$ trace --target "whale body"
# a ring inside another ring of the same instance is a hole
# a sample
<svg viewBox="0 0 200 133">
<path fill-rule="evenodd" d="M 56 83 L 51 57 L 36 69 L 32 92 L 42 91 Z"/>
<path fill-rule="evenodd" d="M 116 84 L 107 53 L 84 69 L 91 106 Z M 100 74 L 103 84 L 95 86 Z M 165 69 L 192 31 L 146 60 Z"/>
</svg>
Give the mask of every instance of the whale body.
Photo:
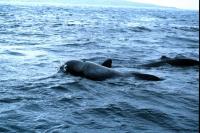
<svg viewBox="0 0 200 133">
<path fill-rule="evenodd" d="M 179 57 L 178 56 L 174 58 L 171 58 L 166 56 L 162 56 L 159 61 L 154 62 L 142 65 L 142 66 L 147 67 L 158 67 L 166 65 L 166 64 L 177 67 L 184 67 L 195 66 L 199 66 L 199 61 L 193 59 L 187 58 L 183 56 Z"/>
<path fill-rule="evenodd" d="M 108 64 L 110 65 L 106 66 L 108 65 L 103 66 L 104 62 L 102 65 L 97 64 L 92 62 L 86 61 L 85 62 L 80 60 L 71 60 L 69 61 L 68 61 L 60 68 L 63 69 L 63 72 L 68 73 L 72 75 L 77 76 L 84 77 L 88 79 L 100 81 L 112 78 L 121 77 L 134 77 L 138 79 L 145 80 L 154 81 L 158 81 L 162 80 L 162 79 L 156 76 L 148 74 L 145 74 L 137 72 L 132 71 L 128 72 L 120 72 L 110 68 L 108 68 L 112 66 L 112 60 L 110 61 L 109 59 Z"/>
</svg>

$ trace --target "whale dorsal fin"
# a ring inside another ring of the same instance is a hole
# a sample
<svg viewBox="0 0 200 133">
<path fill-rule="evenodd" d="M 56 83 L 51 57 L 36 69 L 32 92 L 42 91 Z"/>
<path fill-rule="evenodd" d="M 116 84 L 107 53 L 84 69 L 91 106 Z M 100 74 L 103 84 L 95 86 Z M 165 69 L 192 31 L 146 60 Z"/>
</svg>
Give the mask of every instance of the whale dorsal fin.
<svg viewBox="0 0 200 133">
<path fill-rule="evenodd" d="M 166 56 L 161 56 L 161 58 L 159 58 L 163 61 L 165 60 L 169 60 L 172 59 Z"/>
<path fill-rule="evenodd" d="M 106 67 L 111 68 L 112 66 L 112 59 L 108 59 L 104 61 L 101 65 Z"/>
</svg>

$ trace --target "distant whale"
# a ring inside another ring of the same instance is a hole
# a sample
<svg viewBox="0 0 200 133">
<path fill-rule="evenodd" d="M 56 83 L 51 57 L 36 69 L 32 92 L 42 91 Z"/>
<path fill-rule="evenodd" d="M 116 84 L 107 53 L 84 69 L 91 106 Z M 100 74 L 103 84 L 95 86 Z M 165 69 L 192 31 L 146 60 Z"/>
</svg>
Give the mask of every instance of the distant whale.
<svg viewBox="0 0 200 133">
<path fill-rule="evenodd" d="M 158 67 L 168 64 L 172 66 L 179 67 L 184 67 L 195 66 L 199 66 L 199 61 L 193 59 L 187 58 L 183 56 L 177 56 L 174 58 L 170 58 L 166 56 L 162 56 L 159 61 L 154 62 L 142 65 L 142 66 L 147 67 Z"/>
<path fill-rule="evenodd" d="M 110 59 L 108 59 L 101 65 L 91 62 L 87 61 L 73 60 L 67 61 L 61 68 L 63 72 L 68 73 L 75 76 L 85 77 L 85 78 L 93 80 L 100 81 L 112 78 L 119 77 L 134 77 L 138 79 L 145 80 L 154 81 L 158 81 L 162 80 L 162 79 L 156 76 L 148 74 L 145 74 L 137 72 L 132 72 L 134 71 L 128 72 L 121 72 L 114 70 L 110 68 L 108 68 L 112 66 L 112 60 Z"/>
</svg>

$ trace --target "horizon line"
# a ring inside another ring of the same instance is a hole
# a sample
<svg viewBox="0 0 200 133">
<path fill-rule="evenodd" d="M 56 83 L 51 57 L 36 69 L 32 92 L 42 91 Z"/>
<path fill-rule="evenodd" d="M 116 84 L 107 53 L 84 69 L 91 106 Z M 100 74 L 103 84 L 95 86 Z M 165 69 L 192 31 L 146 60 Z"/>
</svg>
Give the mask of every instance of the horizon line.
<svg viewBox="0 0 200 133">
<path fill-rule="evenodd" d="M 197 11 L 199 12 L 199 9 L 189 9 L 173 7 L 159 5 L 146 3 L 134 2 L 133 3 L 145 4 L 144 5 L 144 6 L 136 7 L 138 6 L 129 5 L 131 6 L 125 5 L 110 5 L 94 4 L 74 4 L 76 3 L 70 4 L 59 2 L 43 2 L 27 1 L 15 1 L 11 0 L 9 1 L 0 1 L 0 4 L 18 5 L 31 6 L 48 6 L 65 7 L 69 6 L 84 7 L 111 7 L 115 8 L 114 7 L 118 8 L 122 7 L 120 8 L 140 8 L 157 9 L 169 9 L 180 10 Z M 151 6 L 146 6 L 147 5 L 153 5 Z M 32 5 L 29 5 L 30 4 Z"/>
</svg>

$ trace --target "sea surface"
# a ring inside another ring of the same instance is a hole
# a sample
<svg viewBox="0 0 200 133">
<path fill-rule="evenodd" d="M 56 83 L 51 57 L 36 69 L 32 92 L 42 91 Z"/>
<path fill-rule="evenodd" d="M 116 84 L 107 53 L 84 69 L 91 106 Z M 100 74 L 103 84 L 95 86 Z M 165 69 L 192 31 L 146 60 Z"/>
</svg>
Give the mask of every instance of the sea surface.
<svg viewBox="0 0 200 133">
<path fill-rule="evenodd" d="M 51 6 L 35 6 L 9 5 L 1 4 L 0 7 L 0 121 L 0 132 L 3 133 L 177 133 L 197 133 L 199 130 L 199 68 L 195 67 L 179 68 L 166 65 L 161 67 L 149 69 L 138 66 L 159 59 L 163 54 L 170 57 L 181 56 L 179 55 L 199 60 L 199 12 L 174 9 L 151 9 L 129 8 L 80 7 L 72 6 L 61 7 Z M 91 61 L 97 63 L 101 63 L 108 58 L 113 59 L 113 69 L 121 71 L 137 71 L 155 75 L 166 79 L 158 82 L 150 81 L 144 81 L 133 78 L 119 78 L 102 81 L 94 81 L 70 75 L 66 75 L 59 71 L 60 66 L 68 60 L 77 59 L 81 59 Z"/>
</svg>

